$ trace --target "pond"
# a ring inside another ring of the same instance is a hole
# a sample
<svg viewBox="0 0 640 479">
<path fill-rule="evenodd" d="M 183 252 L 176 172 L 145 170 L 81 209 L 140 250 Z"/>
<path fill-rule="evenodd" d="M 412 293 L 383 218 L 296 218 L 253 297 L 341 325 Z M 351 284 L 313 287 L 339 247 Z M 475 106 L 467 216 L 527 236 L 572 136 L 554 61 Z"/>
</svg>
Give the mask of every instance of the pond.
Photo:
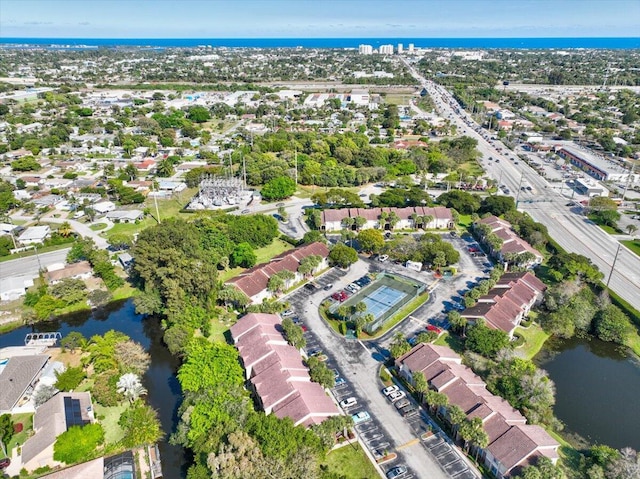
<svg viewBox="0 0 640 479">
<path fill-rule="evenodd" d="M 169 435 L 174 431 L 177 423 L 177 409 L 181 400 L 181 390 L 175 375 L 179 363 L 170 353 L 162 341 L 162 332 L 159 320 L 155 318 L 143 319 L 141 315 L 135 314 L 133 302 L 130 300 L 114 304 L 102 310 L 91 313 L 86 312 L 67 316 L 51 322 L 39 323 L 31 327 L 23 327 L 0 335 L 0 347 L 23 345 L 25 335 L 32 332 L 60 331 L 63 336 L 72 331 L 78 331 L 88 338 L 97 334 L 102 334 L 112 329 L 122 332 L 141 344 L 151 355 L 151 365 L 142 382 L 148 391 L 148 400 L 152 407 L 158 411 L 165 438 L 159 445 L 162 461 L 164 477 L 171 478 L 181 478 L 186 476 L 187 459 L 185 449 L 168 444 Z"/>
<path fill-rule="evenodd" d="M 631 447 L 640 451 L 640 411 L 638 407 L 640 395 L 640 363 L 636 357 L 628 355 L 616 345 L 593 338 L 589 339 L 574 338 L 569 340 L 558 340 L 548 341 L 543 350 L 535 359 L 536 364 L 548 371 L 550 377 L 556 384 L 556 404 L 554 410 L 556 417 L 565 424 L 565 431 L 582 437 L 591 444 L 606 444 L 615 448 Z"/>
</svg>

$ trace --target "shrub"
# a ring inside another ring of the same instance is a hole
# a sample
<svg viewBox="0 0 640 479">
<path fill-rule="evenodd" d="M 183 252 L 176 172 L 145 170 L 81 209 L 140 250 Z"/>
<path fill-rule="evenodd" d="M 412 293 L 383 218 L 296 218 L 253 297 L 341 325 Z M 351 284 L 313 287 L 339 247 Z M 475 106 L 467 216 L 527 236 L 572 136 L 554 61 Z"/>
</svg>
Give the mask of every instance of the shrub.
<svg viewBox="0 0 640 479">
<path fill-rule="evenodd" d="M 92 395 L 96 402 L 106 407 L 116 406 L 120 401 L 120 396 L 117 391 L 117 384 L 119 377 L 119 373 L 116 371 L 108 371 L 96 376 L 92 390 Z"/>
<path fill-rule="evenodd" d="M 15 434 L 17 434 L 23 431 L 23 423 L 14 423 L 13 427 L 14 433 Z"/>
<path fill-rule="evenodd" d="M 104 443 L 104 432 L 102 427 L 98 422 L 84 426 L 73 426 L 58 436 L 54 445 L 54 459 L 69 464 L 73 464 L 82 461 L 88 460 L 99 454 L 97 450 L 98 446 Z"/>
</svg>

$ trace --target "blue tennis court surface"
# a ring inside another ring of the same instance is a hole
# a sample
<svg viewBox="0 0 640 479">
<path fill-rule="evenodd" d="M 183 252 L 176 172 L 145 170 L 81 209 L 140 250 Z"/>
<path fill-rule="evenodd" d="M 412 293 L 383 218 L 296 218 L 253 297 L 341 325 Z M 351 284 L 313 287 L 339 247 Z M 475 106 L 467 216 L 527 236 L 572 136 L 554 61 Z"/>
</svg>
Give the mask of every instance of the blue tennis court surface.
<svg viewBox="0 0 640 479">
<path fill-rule="evenodd" d="M 390 287 L 386 285 L 382 285 L 365 297 L 363 301 L 367 306 L 367 313 L 373 314 L 376 320 L 385 314 L 390 309 L 403 300 L 408 294 Z"/>
</svg>

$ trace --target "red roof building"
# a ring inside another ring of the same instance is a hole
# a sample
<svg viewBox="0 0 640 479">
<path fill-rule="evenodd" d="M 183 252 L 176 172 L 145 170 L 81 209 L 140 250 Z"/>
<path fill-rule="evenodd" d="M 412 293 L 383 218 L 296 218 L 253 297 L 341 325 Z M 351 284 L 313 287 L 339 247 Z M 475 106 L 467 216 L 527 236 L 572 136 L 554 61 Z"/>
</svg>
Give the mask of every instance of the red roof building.
<svg viewBox="0 0 640 479">
<path fill-rule="evenodd" d="M 340 414 L 336 405 L 319 384 L 311 381 L 308 369 L 304 363 L 299 351 L 287 343 L 282 334 L 281 319 L 277 314 L 250 313 L 242 318 L 230 328 L 231 335 L 243 364 L 251 388 L 266 414 L 274 413 L 279 418 L 290 417 L 295 425 L 309 426 L 320 423 L 329 417 Z"/>
<path fill-rule="evenodd" d="M 450 405 L 456 405 L 464 411 L 469 419 L 477 417 L 482 420 L 484 429 L 489 439 L 488 446 L 480 453 L 480 458 L 496 477 L 505 478 L 517 475 L 522 467 L 532 463 L 537 457 L 544 456 L 550 458 L 554 464 L 558 457 L 559 444 L 540 426 L 526 424 L 526 419 L 504 399 L 489 392 L 484 382 L 469 368 L 462 365 L 460 357 L 448 347 L 421 343 L 395 361 L 401 375 L 411 383 L 416 372 L 422 372 L 431 388 L 446 395 Z M 442 407 L 442 413 L 446 418 L 446 409 Z"/>
<path fill-rule="evenodd" d="M 287 270 L 294 273 L 295 277 L 287 287 L 303 280 L 303 276 L 297 272 L 299 265 L 303 258 L 313 255 L 322 256 L 322 262 L 316 269 L 317 272 L 327 267 L 326 261 L 329 251 L 326 245 L 320 242 L 316 242 L 308 245 L 284 252 L 273 258 L 270 262 L 257 265 L 241 273 L 227 282 L 240 290 L 254 303 L 261 303 L 264 299 L 268 298 L 272 295 L 267 289 L 269 278 L 280 271 Z"/>
<path fill-rule="evenodd" d="M 546 286 L 530 272 L 519 272 L 517 273 L 505 273 L 487 295 L 480 297 L 475 305 L 461 312 L 461 316 L 472 322 L 480 318 L 484 319 L 486 326 L 505 331 L 511 338 L 515 329 L 528 314 L 532 306 L 540 301 Z"/>
</svg>

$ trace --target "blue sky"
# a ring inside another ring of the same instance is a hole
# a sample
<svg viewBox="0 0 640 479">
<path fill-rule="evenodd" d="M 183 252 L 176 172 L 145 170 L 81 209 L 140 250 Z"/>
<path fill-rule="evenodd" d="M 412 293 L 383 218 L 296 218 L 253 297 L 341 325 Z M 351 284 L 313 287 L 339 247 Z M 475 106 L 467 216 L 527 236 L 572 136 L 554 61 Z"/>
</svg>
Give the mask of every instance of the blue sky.
<svg viewBox="0 0 640 479">
<path fill-rule="evenodd" d="M 338 37 L 396 37 L 400 38 L 441 37 L 545 37 L 640 36 L 640 0 L 345 0 L 0 0 L 0 37 L 155 38 L 185 38 Z"/>
</svg>

